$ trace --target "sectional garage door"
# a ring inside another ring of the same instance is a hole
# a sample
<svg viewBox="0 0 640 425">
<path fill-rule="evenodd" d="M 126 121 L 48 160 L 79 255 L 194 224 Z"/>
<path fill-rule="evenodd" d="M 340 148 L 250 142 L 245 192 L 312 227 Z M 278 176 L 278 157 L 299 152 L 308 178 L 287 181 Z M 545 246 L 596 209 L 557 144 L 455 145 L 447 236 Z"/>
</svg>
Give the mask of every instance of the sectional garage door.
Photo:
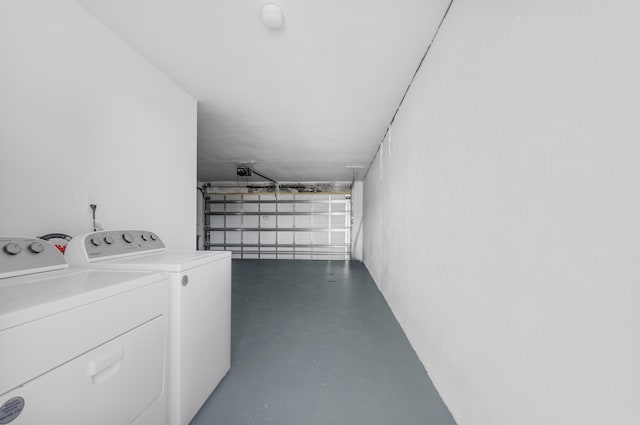
<svg viewBox="0 0 640 425">
<path fill-rule="evenodd" d="M 232 250 L 234 258 L 287 259 L 318 259 L 349 260 L 351 251 L 351 193 L 272 193 L 243 193 L 239 194 L 219 193 L 208 193 L 206 198 L 205 247 L 210 250 Z"/>
</svg>

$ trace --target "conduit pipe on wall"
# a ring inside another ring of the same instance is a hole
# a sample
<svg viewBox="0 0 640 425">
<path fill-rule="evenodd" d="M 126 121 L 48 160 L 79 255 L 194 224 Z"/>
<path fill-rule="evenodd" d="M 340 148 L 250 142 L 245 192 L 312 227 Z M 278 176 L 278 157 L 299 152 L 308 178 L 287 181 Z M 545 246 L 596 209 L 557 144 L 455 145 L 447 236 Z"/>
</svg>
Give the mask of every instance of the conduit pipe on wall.
<svg viewBox="0 0 640 425">
<path fill-rule="evenodd" d="M 411 87 L 437 36 L 440 29 L 450 10 L 454 0 L 451 0 L 445 11 L 445 12 L 435 32 L 433 37 L 419 63 L 397 107 L 377 148 L 363 177 L 363 180 L 365 180 L 376 157 L 381 150 L 382 145 L 390 132 L 391 128 L 400 109 Z M 391 152 L 389 149 L 389 155 Z"/>
</svg>

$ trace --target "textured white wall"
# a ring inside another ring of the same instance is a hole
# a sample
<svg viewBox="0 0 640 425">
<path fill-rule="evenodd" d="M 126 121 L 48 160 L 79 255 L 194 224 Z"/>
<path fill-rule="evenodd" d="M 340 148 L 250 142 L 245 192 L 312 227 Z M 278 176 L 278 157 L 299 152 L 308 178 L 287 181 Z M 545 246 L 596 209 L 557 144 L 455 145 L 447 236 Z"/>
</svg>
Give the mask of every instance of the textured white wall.
<svg viewBox="0 0 640 425">
<path fill-rule="evenodd" d="M 459 425 L 636 425 L 640 419 L 640 123 L 640 3 L 620 0 L 568 1 L 456 1 L 394 125 L 391 144 L 385 143 L 365 181 L 365 263 L 379 285 Z"/>
<path fill-rule="evenodd" d="M 98 204 L 97 217 L 105 229 L 138 228 L 155 230 L 171 248 L 192 249 L 195 245 L 196 192 L 196 101 L 179 88 L 73 1 L 3 0 L 0 5 L 0 192 L 2 199 L 0 214 L 0 234 L 35 235 L 60 231 L 72 235 L 92 230 L 85 196 L 90 193 Z"/>
</svg>

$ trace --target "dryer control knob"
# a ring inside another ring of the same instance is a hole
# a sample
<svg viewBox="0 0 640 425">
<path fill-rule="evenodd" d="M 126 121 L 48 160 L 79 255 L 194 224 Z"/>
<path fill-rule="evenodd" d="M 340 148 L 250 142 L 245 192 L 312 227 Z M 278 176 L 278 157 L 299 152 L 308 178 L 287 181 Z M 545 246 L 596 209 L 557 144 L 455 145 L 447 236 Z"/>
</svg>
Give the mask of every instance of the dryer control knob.
<svg viewBox="0 0 640 425">
<path fill-rule="evenodd" d="M 122 237 L 124 241 L 128 243 L 132 243 L 134 239 L 133 240 L 133 236 L 129 233 L 123 233 Z"/>
<path fill-rule="evenodd" d="M 141 234 L 140 236 L 142 240 L 146 242 L 147 240 L 148 242 L 148 236 L 146 234 L 142 233 Z"/>
<path fill-rule="evenodd" d="M 101 245 L 102 244 L 102 240 L 98 237 L 92 237 L 90 241 L 91 241 L 92 245 L 96 246 L 96 247 Z"/>
<path fill-rule="evenodd" d="M 38 242 L 32 242 L 29 246 L 29 250 L 33 253 L 38 254 L 44 251 L 44 245 Z"/>
<path fill-rule="evenodd" d="M 19 254 L 22 250 L 22 248 L 16 243 L 9 243 L 4 246 L 4 250 L 7 254 L 11 255 L 15 255 Z"/>
<path fill-rule="evenodd" d="M 155 234 L 151 233 L 149 235 L 150 239 L 154 241 L 157 240 L 157 236 Z"/>
<path fill-rule="evenodd" d="M 183 275 L 181 280 L 182 286 L 187 286 L 189 282 L 189 279 L 187 275 Z"/>
<path fill-rule="evenodd" d="M 110 236 L 105 236 L 104 238 L 104 242 L 109 245 L 113 244 L 114 243 L 114 239 Z"/>
</svg>

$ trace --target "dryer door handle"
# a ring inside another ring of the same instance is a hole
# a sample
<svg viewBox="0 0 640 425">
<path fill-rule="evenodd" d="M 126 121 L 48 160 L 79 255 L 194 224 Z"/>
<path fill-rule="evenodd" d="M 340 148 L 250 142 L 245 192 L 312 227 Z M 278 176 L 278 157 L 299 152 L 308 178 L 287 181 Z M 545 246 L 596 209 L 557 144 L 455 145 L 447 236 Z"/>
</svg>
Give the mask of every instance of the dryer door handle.
<svg viewBox="0 0 640 425">
<path fill-rule="evenodd" d="M 92 378 L 94 383 L 100 383 L 105 381 L 117 372 L 124 355 L 124 346 L 119 346 L 109 354 L 101 358 L 89 362 L 87 366 L 87 376 Z"/>
</svg>

